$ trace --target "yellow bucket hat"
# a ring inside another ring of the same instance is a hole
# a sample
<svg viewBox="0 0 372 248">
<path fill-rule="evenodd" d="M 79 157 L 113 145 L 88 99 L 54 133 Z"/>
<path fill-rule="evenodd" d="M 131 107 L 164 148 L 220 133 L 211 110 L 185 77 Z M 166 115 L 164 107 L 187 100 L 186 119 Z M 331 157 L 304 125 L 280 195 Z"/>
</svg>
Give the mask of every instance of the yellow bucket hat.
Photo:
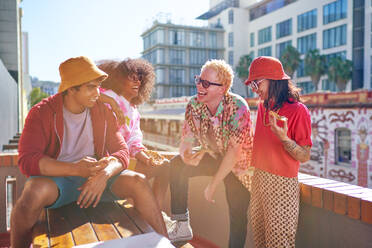
<svg viewBox="0 0 372 248">
<path fill-rule="evenodd" d="M 60 64 L 59 69 L 61 80 L 60 86 L 59 87 L 58 92 L 62 92 L 72 87 L 81 85 L 88 82 L 95 80 L 101 77 L 103 82 L 108 76 L 105 72 L 99 69 L 92 60 L 84 56 L 77 57 L 71 58 L 65 61 Z"/>
</svg>

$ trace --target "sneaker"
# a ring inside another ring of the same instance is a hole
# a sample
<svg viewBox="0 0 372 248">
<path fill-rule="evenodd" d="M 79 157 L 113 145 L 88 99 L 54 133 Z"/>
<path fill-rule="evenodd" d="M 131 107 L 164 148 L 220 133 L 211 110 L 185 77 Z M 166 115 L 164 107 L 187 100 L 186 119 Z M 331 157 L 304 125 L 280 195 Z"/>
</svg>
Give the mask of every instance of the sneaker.
<svg viewBox="0 0 372 248">
<path fill-rule="evenodd" d="M 183 220 L 185 221 L 179 220 L 175 221 L 174 221 L 168 230 L 168 235 L 171 242 L 176 242 L 192 240 L 193 236 L 192 230 L 190 225 L 189 220 Z"/>
<path fill-rule="evenodd" d="M 171 230 L 170 229 L 172 226 L 176 221 L 177 220 L 172 220 L 165 212 L 161 211 L 163 219 L 165 223 L 167 230 Z"/>
</svg>

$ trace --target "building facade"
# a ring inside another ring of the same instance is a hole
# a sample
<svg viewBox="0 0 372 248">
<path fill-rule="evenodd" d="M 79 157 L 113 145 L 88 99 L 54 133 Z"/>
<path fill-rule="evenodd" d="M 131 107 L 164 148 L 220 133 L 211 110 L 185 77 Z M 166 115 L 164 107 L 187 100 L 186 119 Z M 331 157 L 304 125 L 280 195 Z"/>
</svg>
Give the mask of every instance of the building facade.
<svg viewBox="0 0 372 248">
<path fill-rule="evenodd" d="M 148 60 L 154 67 L 156 75 L 156 83 L 153 98 L 157 99 L 173 97 L 187 96 L 194 95 L 196 92 L 194 81 L 194 76 L 199 74 L 201 66 L 209 59 L 223 58 L 224 48 L 223 40 L 224 30 L 217 25 L 211 25 L 208 27 L 202 27 L 179 25 L 173 24 L 169 22 L 165 23 L 161 23 L 158 21 L 154 21 L 153 25 L 142 34 L 144 49 L 142 53 L 144 59 Z"/>
<path fill-rule="evenodd" d="M 258 1 L 252 0 L 224 0 L 220 1 L 210 0 L 210 10 L 197 18 L 213 23 L 219 21 L 226 31 L 224 39 L 229 41 L 229 37 L 233 37 L 234 42 L 227 44 L 225 54 L 231 64 L 235 67 L 238 63 L 240 56 L 250 54 L 253 58 L 259 56 L 273 56 L 279 58 L 286 47 L 291 44 L 300 52 L 302 61 L 294 76 L 295 80 L 306 94 L 314 91 L 310 78 L 305 74 L 303 58 L 310 49 L 319 49 L 321 54 L 326 55 L 327 61 L 336 55 L 353 61 L 353 76 L 351 82 L 347 86 L 346 90 L 371 89 L 372 83 L 371 77 L 372 69 L 372 1 L 356 0 L 269 0 Z M 320 90 L 337 91 L 336 85 L 328 80 L 326 76 L 322 76 L 320 83 Z M 242 87 L 238 83 L 234 87 Z"/>
</svg>

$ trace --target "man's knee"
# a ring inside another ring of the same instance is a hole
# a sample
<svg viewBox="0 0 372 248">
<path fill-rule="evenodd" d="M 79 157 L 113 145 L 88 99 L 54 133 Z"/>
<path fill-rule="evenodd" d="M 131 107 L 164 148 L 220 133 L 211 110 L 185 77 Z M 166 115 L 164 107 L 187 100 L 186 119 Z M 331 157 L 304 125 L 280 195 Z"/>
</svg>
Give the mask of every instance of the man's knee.
<svg viewBox="0 0 372 248">
<path fill-rule="evenodd" d="M 57 200 L 58 196 L 58 188 L 54 181 L 48 178 L 36 177 L 38 178 L 32 178 L 27 181 L 21 196 L 17 203 L 19 205 L 31 210 L 44 207 L 50 205 Z"/>
</svg>

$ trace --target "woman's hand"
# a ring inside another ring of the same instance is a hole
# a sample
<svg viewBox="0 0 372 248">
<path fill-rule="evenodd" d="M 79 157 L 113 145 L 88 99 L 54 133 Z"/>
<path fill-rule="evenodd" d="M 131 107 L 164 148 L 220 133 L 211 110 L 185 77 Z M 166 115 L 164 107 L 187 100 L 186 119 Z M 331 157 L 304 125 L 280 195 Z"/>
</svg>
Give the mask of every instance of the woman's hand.
<svg viewBox="0 0 372 248">
<path fill-rule="evenodd" d="M 282 126 L 284 127 L 279 127 L 277 123 L 277 120 L 273 115 L 269 114 L 269 120 L 271 131 L 282 141 L 288 139 L 287 133 L 288 131 L 288 127 L 287 120 L 282 121 L 284 125 Z"/>
<path fill-rule="evenodd" d="M 119 105 L 115 100 L 115 99 L 103 93 L 101 93 L 99 98 L 101 102 L 109 104 L 112 110 L 115 114 L 117 118 L 117 121 L 120 126 L 124 124 L 125 124 L 125 116 L 122 110 Z"/>
<path fill-rule="evenodd" d="M 111 103 L 109 103 L 117 118 L 117 121 L 119 125 L 120 126 L 125 124 L 125 116 L 122 110 L 118 104 L 115 100 L 112 100 Z"/>
</svg>

